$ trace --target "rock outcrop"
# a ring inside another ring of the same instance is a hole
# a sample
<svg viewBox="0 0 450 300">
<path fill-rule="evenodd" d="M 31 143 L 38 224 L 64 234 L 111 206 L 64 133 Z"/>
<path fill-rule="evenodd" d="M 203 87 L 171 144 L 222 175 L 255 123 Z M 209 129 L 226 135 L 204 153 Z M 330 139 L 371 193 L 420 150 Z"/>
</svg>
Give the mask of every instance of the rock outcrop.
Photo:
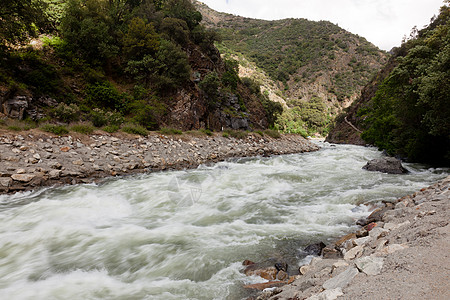
<svg viewBox="0 0 450 300">
<path fill-rule="evenodd" d="M 403 167 L 401 162 L 400 160 L 393 157 L 382 157 L 384 158 L 374 159 L 368 162 L 363 168 L 364 169 L 370 171 L 377 171 L 390 174 L 401 174 L 408 173 L 408 170 Z"/>
</svg>

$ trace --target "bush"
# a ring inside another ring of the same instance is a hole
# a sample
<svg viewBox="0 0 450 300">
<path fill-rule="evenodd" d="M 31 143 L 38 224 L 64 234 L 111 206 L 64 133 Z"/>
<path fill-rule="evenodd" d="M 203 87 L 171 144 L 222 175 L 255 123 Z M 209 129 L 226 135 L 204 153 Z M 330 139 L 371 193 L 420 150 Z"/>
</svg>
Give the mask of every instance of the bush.
<svg viewBox="0 0 450 300">
<path fill-rule="evenodd" d="M 255 132 L 255 133 L 260 135 L 262 138 L 264 135 L 264 133 L 262 131 L 258 130 L 253 132 Z"/>
<path fill-rule="evenodd" d="M 13 126 L 8 126 L 7 129 L 13 131 L 21 131 L 23 130 L 22 127 L 15 125 L 11 125 Z"/>
<path fill-rule="evenodd" d="M 109 133 L 113 133 L 119 131 L 120 127 L 116 125 L 110 125 L 103 127 L 102 130 Z"/>
<path fill-rule="evenodd" d="M 200 133 L 201 132 L 207 135 L 208 136 L 212 136 L 213 134 L 213 132 L 211 130 L 207 129 L 200 129 Z"/>
<path fill-rule="evenodd" d="M 78 121 L 80 116 L 80 111 L 79 107 L 75 104 L 70 104 L 68 105 L 64 103 L 59 103 L 57 106 L 50 111 L 50 115 L 54 118 L 62 122 L 67 123 Z"/>
<path fill-rule="evenodd" d="M 119 126 L 123 123 L 124 119 L 124 118 L 119 112 L 113 111 L 105 111 L 101 109 L 97 108 L 96 108 L 91 111 L 90 117 L 91 115 L 91 120 L 94 126 L 97 127 L 101 127 L 107 125 L 112 125 Z"/>
<path fill-rule="evenodd" d="M 268 129 L 264 131 L 265 134 L 271 137 L 276 139 L 281 138 L 281 134 L 276 130 L 272 130 Z"/>
<path fill-rule="evenodd" d="M 230 136 L 228 132 L 223 132 L 222 135 L 223 137 L 228 138 L 230 137 L 228 136 Z"/>
<path fill-rule="evenodd" d="M 172 128 L 161 128 L 159 132 L 162 134 L 173 135 L 181 135 L 183 132 L 180 130 Z"/>
<path fill-rule="evenodd" d="M 76 132 L 84 134 L 92 134 L 94 130 L 94 129 L 91 125 L 83 124 L 78 124 L 80 125 L 75 125 L 70 128 L 70 130 Z"/>
<path fill-rule="evenodd" d="M 52 133 L 57 135 L 61 135 L 68 134 L 69 132 L 69 131 L 65 126 L 59 125 L 46 124 L 41 127 L 41 130 Z"/>
<path fill-rule="evenodd" d="M 121 130 L 126 133 L 139 135 L 146 136 L 148 135 L 148 131 L 143 127 L 138 125 L 132 124 L 123 126 Z"/>
<path fill-rule="evenodd" d="M 119 93 L 115 87 L 109 82 L 105 81 L 106 82 L 98 82 L 94 84 L 90 84 L 86 89 L 86 99 L 89 104 L 100 107 L 112 109 L 119 110 L 123 109 L 125 105 L 125 95 Z"/>
</svg>

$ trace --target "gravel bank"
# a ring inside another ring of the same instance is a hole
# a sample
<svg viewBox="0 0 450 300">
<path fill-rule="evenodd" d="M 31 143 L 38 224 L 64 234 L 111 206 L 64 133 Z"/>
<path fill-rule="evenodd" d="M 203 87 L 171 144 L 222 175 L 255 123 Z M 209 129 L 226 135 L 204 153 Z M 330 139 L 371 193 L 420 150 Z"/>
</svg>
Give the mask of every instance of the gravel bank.
<svg viewBox="0 0 450 300">
<path fill-rule="evenodd" d="M 0 136 L 0 193 L 10 193 L 38 188 L 42 186 L 87 183 L 107 177 L 170 169 L 177 169 L 194 168 L 201 164 L 220 161 L 233 157 L 265 156 L 315 151 L 319 149 L 316 145 L 298 135 L 284 135 L 278 139 L 251 133 L 244 139 L 226 138 L 218 135 L 208 136 L 181 135 L 167 136 L 154 133 L 146 137 L 142 137 L 127 135 L 93 135 L 89 136 L 77 134 L 62 137 L 54 136 L 35 130 L 22 135 L 18 134 L 5 133 Z"/>
<path fill-rule="evenodd" d="M 398 199 L 396 203 L 387 203 L 379 207 L 366 219 L 357 221 L 365 226 L 359 231 L 344 237 L 322 250 L 322 256 L 313 258 L 310 264 L 300 267 L 300 275 L 289 278 L 292 283 L 284 286 L 265 290 L 257 299 L 307 299 L 311 300 L 358 299 L 450 299 L 450 177 L 411 195 Z"/>
</svg>

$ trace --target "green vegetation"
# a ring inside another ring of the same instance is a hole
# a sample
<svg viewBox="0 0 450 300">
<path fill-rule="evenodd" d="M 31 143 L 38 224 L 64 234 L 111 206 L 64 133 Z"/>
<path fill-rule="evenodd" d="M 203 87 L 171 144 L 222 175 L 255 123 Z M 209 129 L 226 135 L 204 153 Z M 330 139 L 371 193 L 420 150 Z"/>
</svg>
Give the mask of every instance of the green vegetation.
<svg viewBox="0 0 450 300">
<path fill-rule="evenodd" d="M 94 131 L 94 127 L 89 124 L 77 124 L 79 125 L 74 125 L 70 127 L 70 130 L 76 132 L 84 134 L 92 134 Z"/>
<path fill-rule="evenodd" d="M 248 133 L 247 131 L 233 130 L 227 129 L 229 130 L 225 130 L 222 135 L 224 137 L 232 137 L 238 139 L 244 139 L 248 137 Z"/>
<path fill-rule="evenodd" d="M 401 48 L 397 49 L 396 60 L 397 65 L 381 84 L 377 91 L 375 96 L 369 103 L 359 110 L 358 115 L 364 120 L 363 125 L 365 129 L 362 135 L 364 140 L 386 150 L 389 154 L 402 156 L 414 161 L 450 165 L 450 85 L 449 81 L 450 75 L 450 10 L 448 6 L 443 6 L 439 16 L 426 28 L 418 32 L 417 37 L 406 42 Z"/>
<path fill-rule="evenodd" d="M 172 128 L 161 128 L 159 131 L 159 133 L 169 135 L 180 135 L 184 133 L 180 130 Z"/>
<path fill-rule="evenodd" d="M 281 138 L 281 136 L 279 132 L 280 131 L 274 130 L 272 130 L 268 129 L 264 131 L 264 135 L 265 134 L 271 137 L 276 139 Z M 263 135 L 262 133 L 261 135 Z"/>
<path fill-rule="evenodd" d="M 139 135 L 146 136 L 148 135 L 148 131 L 143 127 L 135 124 L 129 124 L 122 127 L 121 130 L 126 133 Z"/>
<path fill-rule="evenodd" d="M 65 126 L 59 125 L 48 124 L 44 124 L 44 125 L 40 127 L 41 130 L 52 133 L 57 135 L 61 135 L 68 134 L 69 132 L 69 131 Z"/>
</svg>

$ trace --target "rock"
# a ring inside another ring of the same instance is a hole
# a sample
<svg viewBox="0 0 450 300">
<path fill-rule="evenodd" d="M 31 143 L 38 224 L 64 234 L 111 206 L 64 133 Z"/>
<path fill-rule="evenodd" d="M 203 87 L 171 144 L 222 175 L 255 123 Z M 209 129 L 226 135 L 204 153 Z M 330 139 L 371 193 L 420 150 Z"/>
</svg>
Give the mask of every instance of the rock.
<svg viewBox="0 0 450 300">
<path fill-rule="evenodd" d="M 333 247 L 329 246 L 323 248 L 322 253 L 322 257 L 325 259 L 336 259 L 342 257 L 342 253 Z"/>
<path fill-rule="evenodd" d="M 312 268 L 312 267 L 308 265 L 304 265 L 300 267 L 299 268 L 299 273 L 302 275 L 304 275 L 309 272 Z"/>
<path fill-rule="evenodd" d="M 11 177 L 13 180 L 26 183 L 31 181 L 37 175 L 29 174 L 13 174 Z"/>
<path fill-rule="evenodd" d="M 341 267 L 345 267 L 349 265 L 345 260 L 339 260 L 332 265 L 333 269 L 336 269 Z"/>
<path fill-rule="evenodd" d="M 399 251 L 409 248 L 407 245 L 401 244 L 394 244 L 387 246 L 380 250 L 376 252 L 376 255 L 381 256 L 388 255 L 393 253 Z"/>
<path fill-rule="evenodd" d="M 369 224 L 368 224 L 366 229 L 367 231 L 368 232 L 369 232 L 378 225 L 376 224 L 378 223 L 371 223 Z"/>
<path fill-rule="evenodd" d="M 335 289 L 337 288 L 341 288 L 341 289 L 347 286 L 359 272 L 357 268 L 353 267 L 350 267 L 346 269 L 346 270 L 339 274 L 329 279 L 322 285 L 324 289 L 329 290 Z"/>
<path fill-rule="evenodd" d="M 277 273 L 276 278 L 277 280 L 284 281 L 289 279 L 289 275 L 287 274 L 288 273 L 282 270 L 281 270 Z"/>
<path fill-rule="evenodd" d="M 276 262 L 278 263 L 274 263 L 276 264 L 274 265 L 277 270 L 279 271 L 283 271 L 287 272 L 288 266 L 289 265 L 285 262 Z"/>
<path fill-rule="evenodd" d="M 49 173 L 49 178 L 51 179 L 55 179 L 59 178 L 62 172 L 61 170 L 57 170 L 53 169 L 54 170 L 50 170 Z"/>
<path fill-rule="evenodd" d="M 350 260 L 355 258 L 361 255 L 364 249 L 363 246 L 355 246 L 355 247 L 351 249 L 344 254 L 344 260 Z"/>
<path fill-rule="evenodd" d="M 382 237 L 386 236 L 389 232 L 389 230 L 380 227 L 376 227 L 370 231 L 368 236 L 375 240 L 381 237 Z"/>
<path fill-rule="evenodd" d="M 365 237 L 363 237 L 353 240 L 354 245 L 357 246 L 363 246 L 370 242 L 371 241 L 371 237 L 367 236 Z"/>
<path fill-rule="evenodd" d="M 310 255 L 314 255 L 317 256 L 321 254 L 322 253 L 322 249 L 326 247 L 326 245 L 322 242 L 314 244 L 312 244 L 307 246 L 304 250 L 304 251 Z"/>
<path fill-rule="evenodd" d="M 66 146 L 59 149 L 61 150 L 59 151 L 64 152 L 68 152 L 70 149 L 70 147 Z"/>
<path fill-rule="evenodd" d="M 25 169 L 21 168 L 19 169 L 17 169 L 16 174 L 22 174 L 26 173 Z"/>
<path fill-rule="evenodd" d="M 380 274 L 383 266 L 384 260 L 382 257 L 371 256 L 367 256 L 365 257 L 359 258 L 355 260 L 355 264 L 358 269 L 368 275 L 376 275 Z"/>
<path fill-rule="evenodd" d="M 287 282 L 279 281 L 269 281 L 269 282 L 246 285 L 243 287 L 247 289 L 252 289 L 263 290 L 268 288 L 279 287 L 280 287 L 287 284 Z"/>
<path fill-rule="evenodd" d="M 307 300 L 334 300 L 343 295 L 344 295 L 341 288 L 335 288 L 337 289 L 332 289 L 326 290 L 320 293 L 307 298 Z"/>
<path fill-rule="evenodd" d="M 80 166 L 84 164 L 85 163 L 81 160 L 74 160 L 76 161 L 72 161 L 72 164 Z"/>
<path fill-rule="evenodd" d="M 12 178 L 8 177 L 0 177 L 0 187 L 8 188 L 11 184 L 12 182 Z"/>
<path fill-rule="evenodd" d="M 383 225 L 384 229 L 391 230 L 395 230 L 401 227 L 406 226 L 410 224 L 410 221 L 406 221 L 404 222 L 399 224 L 391 223 L 387 223 Z"/>
<path fill-rule="evenodd" d="M 278 271 L 275 267 L 270 267 L 262 269 L 257 268 L 253 268 L 253 266 L 257 266 L 257 264 L 253 265 L 251 265 L 243 272 L 248 276 L 258 276 L 263 278 L 267 280 L 275 280 L 277 275 Z"/>
<path fill-rule="evenodd" d="M 368 162 L 363 168 L 364 169 L 370 171 L 377 171 L 390 174 L 401 174 L 408 173 L 408 169 L 407 171 L 402 165 L 400 160 L 393 157 L 382 157 L 384 158 L 375 159 Z"/>
<path fill-rule="evenodd" d="M 245 266 L 251 265 L 255 264 L 255 262 L 248 260 L 244 260 L 244 262 L 242 264 Z"/>
</svg>

